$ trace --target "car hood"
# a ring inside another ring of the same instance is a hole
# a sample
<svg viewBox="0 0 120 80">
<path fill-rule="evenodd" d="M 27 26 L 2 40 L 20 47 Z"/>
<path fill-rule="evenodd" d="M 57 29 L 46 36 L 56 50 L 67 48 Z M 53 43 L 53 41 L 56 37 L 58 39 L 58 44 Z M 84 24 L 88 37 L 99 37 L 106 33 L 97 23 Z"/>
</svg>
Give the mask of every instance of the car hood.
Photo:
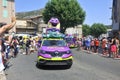
<svg viewBox="0 0 120 80">
<path fill-rule="evenodd" d="M 55 51 L 65 51 L 70 50 L 69 47 L 61 47 L 55 46 L 49 47 L 51 46 L 47 47 L 49 46 L 43 46 L 42 45 L 41 50 L 48 51 L 52 51 L 50 52 Z"/>
</svg>

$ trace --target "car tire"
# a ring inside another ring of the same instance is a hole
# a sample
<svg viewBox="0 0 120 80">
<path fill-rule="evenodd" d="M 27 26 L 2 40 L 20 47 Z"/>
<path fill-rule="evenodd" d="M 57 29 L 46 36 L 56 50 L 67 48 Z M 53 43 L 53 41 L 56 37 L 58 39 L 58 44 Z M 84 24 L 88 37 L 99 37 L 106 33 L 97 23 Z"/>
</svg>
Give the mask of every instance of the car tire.
<svg viewBox="0 0 120 80">
<path fill-rule="evenodd" d="M 70 69 L 72 65 L 66 65 L 66 69 Z"/>
</svg>

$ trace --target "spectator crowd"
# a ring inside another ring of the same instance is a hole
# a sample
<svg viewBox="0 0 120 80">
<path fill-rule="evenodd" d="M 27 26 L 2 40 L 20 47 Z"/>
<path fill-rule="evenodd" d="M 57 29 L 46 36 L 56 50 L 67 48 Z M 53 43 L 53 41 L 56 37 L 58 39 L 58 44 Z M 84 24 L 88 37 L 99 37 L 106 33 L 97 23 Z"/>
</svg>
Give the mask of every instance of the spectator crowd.
<svg viewBox="0 0 120 80">
<path fill-rule="evenodd" d="M 13 18 L 11 24 L 8 24 L 1 26 L 0 31 L 0 80 L 6 80 L 6 79 L 4 71 L 8 66 L 7 67 L 7 62 L 8 62 L 10 58 L 16 58 L 18 54 L 19 53 L 28 55 L 35 52 L 40 47 L 41 41 L 42 38 L 38 36 L 34 37 L 36 36 L 17 36 L 13 33 L 9 33 L 8 35 L 4 35 L 4 32 L 11 29 L 13 26 L 14 28 L 14 26 L 16 22 L 15 18 Z M 114 36 L 116 37 L 110 38 L 110 37 L 108 38 L 104 37 L 100 40 L 97 38 L 84 37 L 82 38 L 75 38 L 74 40 L 77 45 L 77 49 L 78 51 L 81 50 L 87 51 L 87 53 L 92 54 L 101 54 L 102 56 L 109 57 L 115 59 L 120 58 L 120 42 L 118 38 L 118 37 Z"/>
<path fill-rule="evenodd" d="M 116 36 L 112 38 L 108 37 L 103 37 L 100 41 L 98 38 L 94 38 L 92 39 L 89 37 L 84 37 L 80 39 L 77 39 L 77 43 L 78 45 L 77 50 L 85 50 L 89 53 L 100 54 L 103 56 L 113 58 L 115 59 L 120 58 L 119 54 L 120 56 L 120 43 L 118 37 L 117 38 Z"/>
</svg>

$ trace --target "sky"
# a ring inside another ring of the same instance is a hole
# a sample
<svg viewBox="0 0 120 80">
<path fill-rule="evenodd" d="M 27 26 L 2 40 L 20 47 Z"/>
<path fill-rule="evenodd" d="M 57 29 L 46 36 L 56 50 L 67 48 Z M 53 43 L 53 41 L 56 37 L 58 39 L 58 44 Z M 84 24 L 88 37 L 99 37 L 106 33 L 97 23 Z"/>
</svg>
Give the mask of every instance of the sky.
<svg viewBox="0 0 120 80">
<path fill-rule="evenodd" d="M 80 5 L 86 13 L 86 15 L 85 19 L 84 24 L 87 24 L 91 26 L 92 24 L 97 23 L 101 23 L 107 25 L 111 25 L 112 23 L 112 19 L 111 21 L 110 17 L 111 19 L 112 9 L 110 9 L 112 6 L 112 1 L 114 0 L 78 0 L 78 1 Z M 39 9 L 44 8 L 46 4 L 48 1 L 49 0 L 23 0 L 25 1 L 21 0 L 15 0 L 16 13 L 17 12 L 23 12 L 35 10 Z"/>
</svg>

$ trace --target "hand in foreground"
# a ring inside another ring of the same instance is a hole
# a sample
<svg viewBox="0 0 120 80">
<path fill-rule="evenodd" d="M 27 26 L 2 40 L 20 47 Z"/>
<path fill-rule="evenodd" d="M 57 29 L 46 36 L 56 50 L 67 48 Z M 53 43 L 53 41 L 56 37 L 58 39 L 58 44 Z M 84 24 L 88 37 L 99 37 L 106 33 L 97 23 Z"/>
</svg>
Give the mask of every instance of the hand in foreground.
<svg viewBox="0 0 120 80">
<path fill-rule="evenodd" d="M 13 22 L 17 21 L 16 20 L 16 17 L 12 17 L 11 20 Z"/>
</svg>

